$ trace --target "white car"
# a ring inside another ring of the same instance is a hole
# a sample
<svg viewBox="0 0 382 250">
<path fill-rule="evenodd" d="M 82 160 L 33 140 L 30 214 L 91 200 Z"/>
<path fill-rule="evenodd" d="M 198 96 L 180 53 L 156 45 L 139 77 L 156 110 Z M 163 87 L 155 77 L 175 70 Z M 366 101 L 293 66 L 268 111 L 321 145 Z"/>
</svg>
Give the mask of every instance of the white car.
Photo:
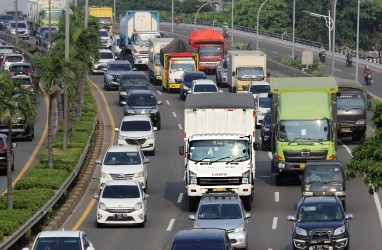
<svg viewBox="0 0 382 250">
<path fill-rule="evenodd" d="M 125 180 L 132 179 L 136 180 L 141 184 L 143 189 L 146 190 L 147 188 L 147 164 L 151 161 L 146 158 L 137 145 L 126 145 L 122 146 L 112 146 L 108 148 L 102 161 L 97 159 L 96 164 L 102 164 L 101 168 L 100 185 L 101 190 L 106 183 L 106 182 L 110 180 Z"/>
<path fill-rule="evenodd" d="M 260 93 L 269 93 L 270 91 L 270 84 L 267 82 L 260 82 L 254 81 L 250 83 L 248 91 L 253 94 L 254 98 L 256 98 L 256 95 Z"/>
<path fill-rule="evenodd" d="M 43 231 L 38 234 L 35 240 L 31 249 L 33 250 L 58 249 L 83 250 L 94 250 L 94 246 L 90 241 L 84 231 L 59 230 L 55 230 L 53 231 Z M 21 250 L 29 250 L 29 248 L 24 248 Z"/>
<path fill-rule="evenodd" d="M 111 50 L 107 49 L 99 49 L 99 59 L 98 61 L 93 63 L 92 72 L 93 73 L 104 73 L 104 72 L 106 69 L 107 65 L 109 62 L 114 60 L 115 58 Z"/>
<path fill-rule="evenodd" d="M 135 180 L 111 180 L 106 183 L 99 196 L 95 195 L 93 197 L 98 200 L 97 211 L 97 227 L 101 227 L 106 224 L 119 225 L 137 224 L 143 227 L 145 226 L 147 209 L 147 199 L 150 195 L 145 194 L 139 182 Z"/>
<path fill-rule="evenodd" d="M 16 21 L 15 20 L 8 22 L 8 23 L 6 27 L 6 33 L 13 36 L 16 36 L 16 27 L 17 25 L 18 38 L 29 40 L 29 29 L 27 24 L 25 21 L 19 20 L 16 26 Z"/>
<path fill-rule="evenodd" d="M 112 44 L 111 49 L 115 57 L 116 58 L 120 58 L 120 54 L 122 50 L 119 46 L 120 44 L 120 35 L 118 34 L 113 34 L 112 39 Z"/>
<path fill-rule="evenodd" d="M 268 98 L 268 93 L 260 93 L 255 96 L 256 115 L 256 126 L 261 126 L 262 123 L 264 119 L 264 117 L 267 111 L 271 109 L 271 104 L 272 100 L 269 96 Z"/>
<path fill-rule="evenodd" d="M 207 79 L 196 79 L 198 80 L 194 80 L 191 87 L 188 91 L 187 93 L 190 94 L 197 94 L 222 92 L 223 91 L 219 90 L 216 84 L 213 80 Z"/>
<path fill-rule="evenodd" d="M 112 45 L 112 41 L 110 36 L 109 35 L 108 31 L 105 29 L 100 29 L 99 32 L 100 44 L 100 48 L 102 48 L 111 49 Z"/>
<path fill-rule="evenodd" d="M 155 155 L 155 132 L 157 129 L 157 127 L 154 127 L 150 118 L 148 115 L 135 115 L 131 116 L 124 116 L 121 123 L 120 127 L 115 129 L 115 131 L 119 132 L 118 141 L 118 145 L 123 145 L 132 144 L 139 145 L 142 151 L 151 153 L 151 155 Z"/>
</svg>

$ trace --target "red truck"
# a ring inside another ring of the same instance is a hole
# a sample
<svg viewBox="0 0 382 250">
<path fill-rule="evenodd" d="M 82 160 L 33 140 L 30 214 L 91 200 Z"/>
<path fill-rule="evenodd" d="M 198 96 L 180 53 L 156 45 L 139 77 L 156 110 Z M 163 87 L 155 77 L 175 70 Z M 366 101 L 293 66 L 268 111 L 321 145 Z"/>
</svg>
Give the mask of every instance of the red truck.
<svg viewBox="0 0 382 250">
<path fill-rule="evenodd" d="M 210 71 L 215 71 L 217 66 L 222 58 L 224 57 L 224 52 L 226 41 L 221 32 L 213 29 L 205 29 L 203 30 L 195 30 L 190 33 L 189 38 L 189 44 L 198 50 L 199 58 L 199 70 L 207 71 L 212 70 Z"/>
</svg>

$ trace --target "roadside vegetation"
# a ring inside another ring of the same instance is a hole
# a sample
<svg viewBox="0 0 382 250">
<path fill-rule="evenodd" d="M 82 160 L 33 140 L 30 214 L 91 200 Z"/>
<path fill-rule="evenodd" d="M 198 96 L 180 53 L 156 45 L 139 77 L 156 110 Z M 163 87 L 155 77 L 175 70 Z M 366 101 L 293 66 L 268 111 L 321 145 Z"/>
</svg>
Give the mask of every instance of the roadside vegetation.
<svg viewBox="0 0 382 250">
<path fill-rule="evenodd" d="M 35 71 L 35 93 L 21 87 L 15 82 L 11 80 L 8 72 L 0 72 L 0 116 L 11 121 L 16 108 L 27 114 L 36 108 L 35 100 L 39 99 L 38 95 L 43 95 L 48 98 L 48 143 L 40 158 L 39 163 L 23 176 L 16 184 L 12 187 L 13 175 L 10 164 L 7 172 L 8 180 L 8 192 L 0 197 L 0 242 L 6 237 L 12 234 L 51 199 L 76 167 L 83 153 L 94 130 L 97 116 L 97 107 L 91 93 L 87 75 L 92 63 L 92 58 L 98 58 L 98 21 L 90 17 L 88 28 L 85 28 L 84 13 L 82 9 L 71 6 L 72 10 L 70 32 L 70 46 L 69 59 L 65 60 L 64 40 L 65 36 L 65 21 L 63 16 L 59 26 L 59 33 L 53 41 L 51 50 L 44 52 L 40 52 L 33 46 L 27 52 L 35 52 L 31 63 Z M 66 104 L 69 111 L 69 119 L 67 124 L 58 123 L 58 127 L 54 130 L 52 116 L 54 100 L 61 96 L 65 84 L 68 89 L 68 100 Z M 64 134 L 64 126 L 68 126 L 68 134 Z M 17 98 L 13 98 L 15 94 L 19 94 Z M 9 138 L 8 145 L 12 144 Z M 62 144 L 67 141 L 66 147 Z"/>
</svg>

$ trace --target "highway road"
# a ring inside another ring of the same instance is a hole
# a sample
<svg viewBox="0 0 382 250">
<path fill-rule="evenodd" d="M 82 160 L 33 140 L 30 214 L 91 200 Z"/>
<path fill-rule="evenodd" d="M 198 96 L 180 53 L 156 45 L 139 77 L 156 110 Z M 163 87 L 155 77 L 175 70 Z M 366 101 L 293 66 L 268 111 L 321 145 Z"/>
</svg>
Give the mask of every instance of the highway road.
<svg viewBox="0 0 382 250">
<path fill-rule="evenodd" d="M 98 185 L 99 167 L 97 170 L 85 196 L 62 227 L 66 229 L 80 229 L 85 231 L 97 249 L 136 249 L 149 250 L 170 249 L 172 238 L 178 230 L 191 227 L 192 223 L 188 219 L 187 201 L 184 193 L 183 168 L 183 159 L 178 154 L 178 146 L 182 145 L 183 140 L 182 136 L 184 103 L 179 98 L 178 94 L 163 93 L 160 86 L 150 86 L 160 101 L 164 101 L 161 107 L 162 129 L 156 132 L 157 140 L 156 156 L 150 156 L 148 192 L 150 196 L 148 203 L 148 220 L 145 228 L 125 227 L 96 228 L 96 204 L 91 195 L 98 192 Z M 274 186 L 270 170 L 270 156 L 268 152 L 256 151 L 256 167 L 255 194 L 249 224 L 249 249 L 268 250 L 292 249 L 291 244 L 291 230 L 292 224 L 286 220 L 286 216 L 295 213 L 296 205 L 301 196 L 300 183 L 297 178 L 289 178 L 285 186 Z M 351 243 L 351 249 L 363 249 L 376 250 L 380 249 L 382 230 L 380 193 L 370 197 L 362 179 L 348 181 L 347 211 L 354 214 L 354 219 L 350 221 Z M 102 150 L 101 159 L 108 146 L 116 143 L 114 127 L 118 126 L 122 118 L 122 108 L 118 104 L 118 94 L 114 91 L 107 92 L 102 89 L 103 83 L 103 75 L 96 75 L 91 77 L 93 82 L 92 87 L 100 106 L 105 126 L 105 138 Z M 32 142 L 20 142 L 16 151 L 20 156 L 16 156 L 16 174 L 20 172 L 38 143 L 44 130 L 45 119 L 44 114 L 44 106 L 40 106 L 36 129 L 36 139 Z M 281 53 L 290 54 L 291 49 L 288 44 L 279 45 L 270 38 L 269 41 L 260 40 L 259 44 L 271 58 Z M 335 75 L 344 78 L 353 78 L 352 74 L 355 68 L 346 68 L 343 58 L 337 58 Z M 350 145 L 345 139 L 338 149 L 338 159 L 345 163 L 351 156 L 350 152 L 354 145 Z M 382 93 L 380 84 L 382 77 L 380 69 L 374 68 L 375 83 L 367 88 L 375 94 Z M 242 42 L 255 44 L 255 40 L 250 35 L 241 35 L 234 38 Z M 174 30 L 185 37 L 191 29 L 181 25 Z M 328 53 L 327 64 L 323 67 L 323 71 L 329 73 L 331 58 Z M 296 57 L 303 49 L 296 45 Z M 161 25 L 164 30 L 170 30 L 169 26 Z M 1 177 L 1 185 L 5 184 L 5 177 Z"/>
</svg>

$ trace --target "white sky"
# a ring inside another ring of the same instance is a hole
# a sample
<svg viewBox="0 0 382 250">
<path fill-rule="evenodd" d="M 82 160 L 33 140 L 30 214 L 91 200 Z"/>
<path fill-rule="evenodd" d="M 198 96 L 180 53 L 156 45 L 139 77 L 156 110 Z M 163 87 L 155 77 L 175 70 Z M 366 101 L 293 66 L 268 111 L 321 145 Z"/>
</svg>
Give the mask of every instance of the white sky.
<svg viewBox="0 0 382 250">
<path fill-rule="evenodd" d="M 15 4 L 15 0 L 0 0 L 0 12 L 1 14 L 5 13 L 5 10 L 14 10 Z M 18 9 L 24 12 L 25 15 L 26 9 L 26 4 L 27 0 L 17 0 L 18 2 Z"/>
</svg>

